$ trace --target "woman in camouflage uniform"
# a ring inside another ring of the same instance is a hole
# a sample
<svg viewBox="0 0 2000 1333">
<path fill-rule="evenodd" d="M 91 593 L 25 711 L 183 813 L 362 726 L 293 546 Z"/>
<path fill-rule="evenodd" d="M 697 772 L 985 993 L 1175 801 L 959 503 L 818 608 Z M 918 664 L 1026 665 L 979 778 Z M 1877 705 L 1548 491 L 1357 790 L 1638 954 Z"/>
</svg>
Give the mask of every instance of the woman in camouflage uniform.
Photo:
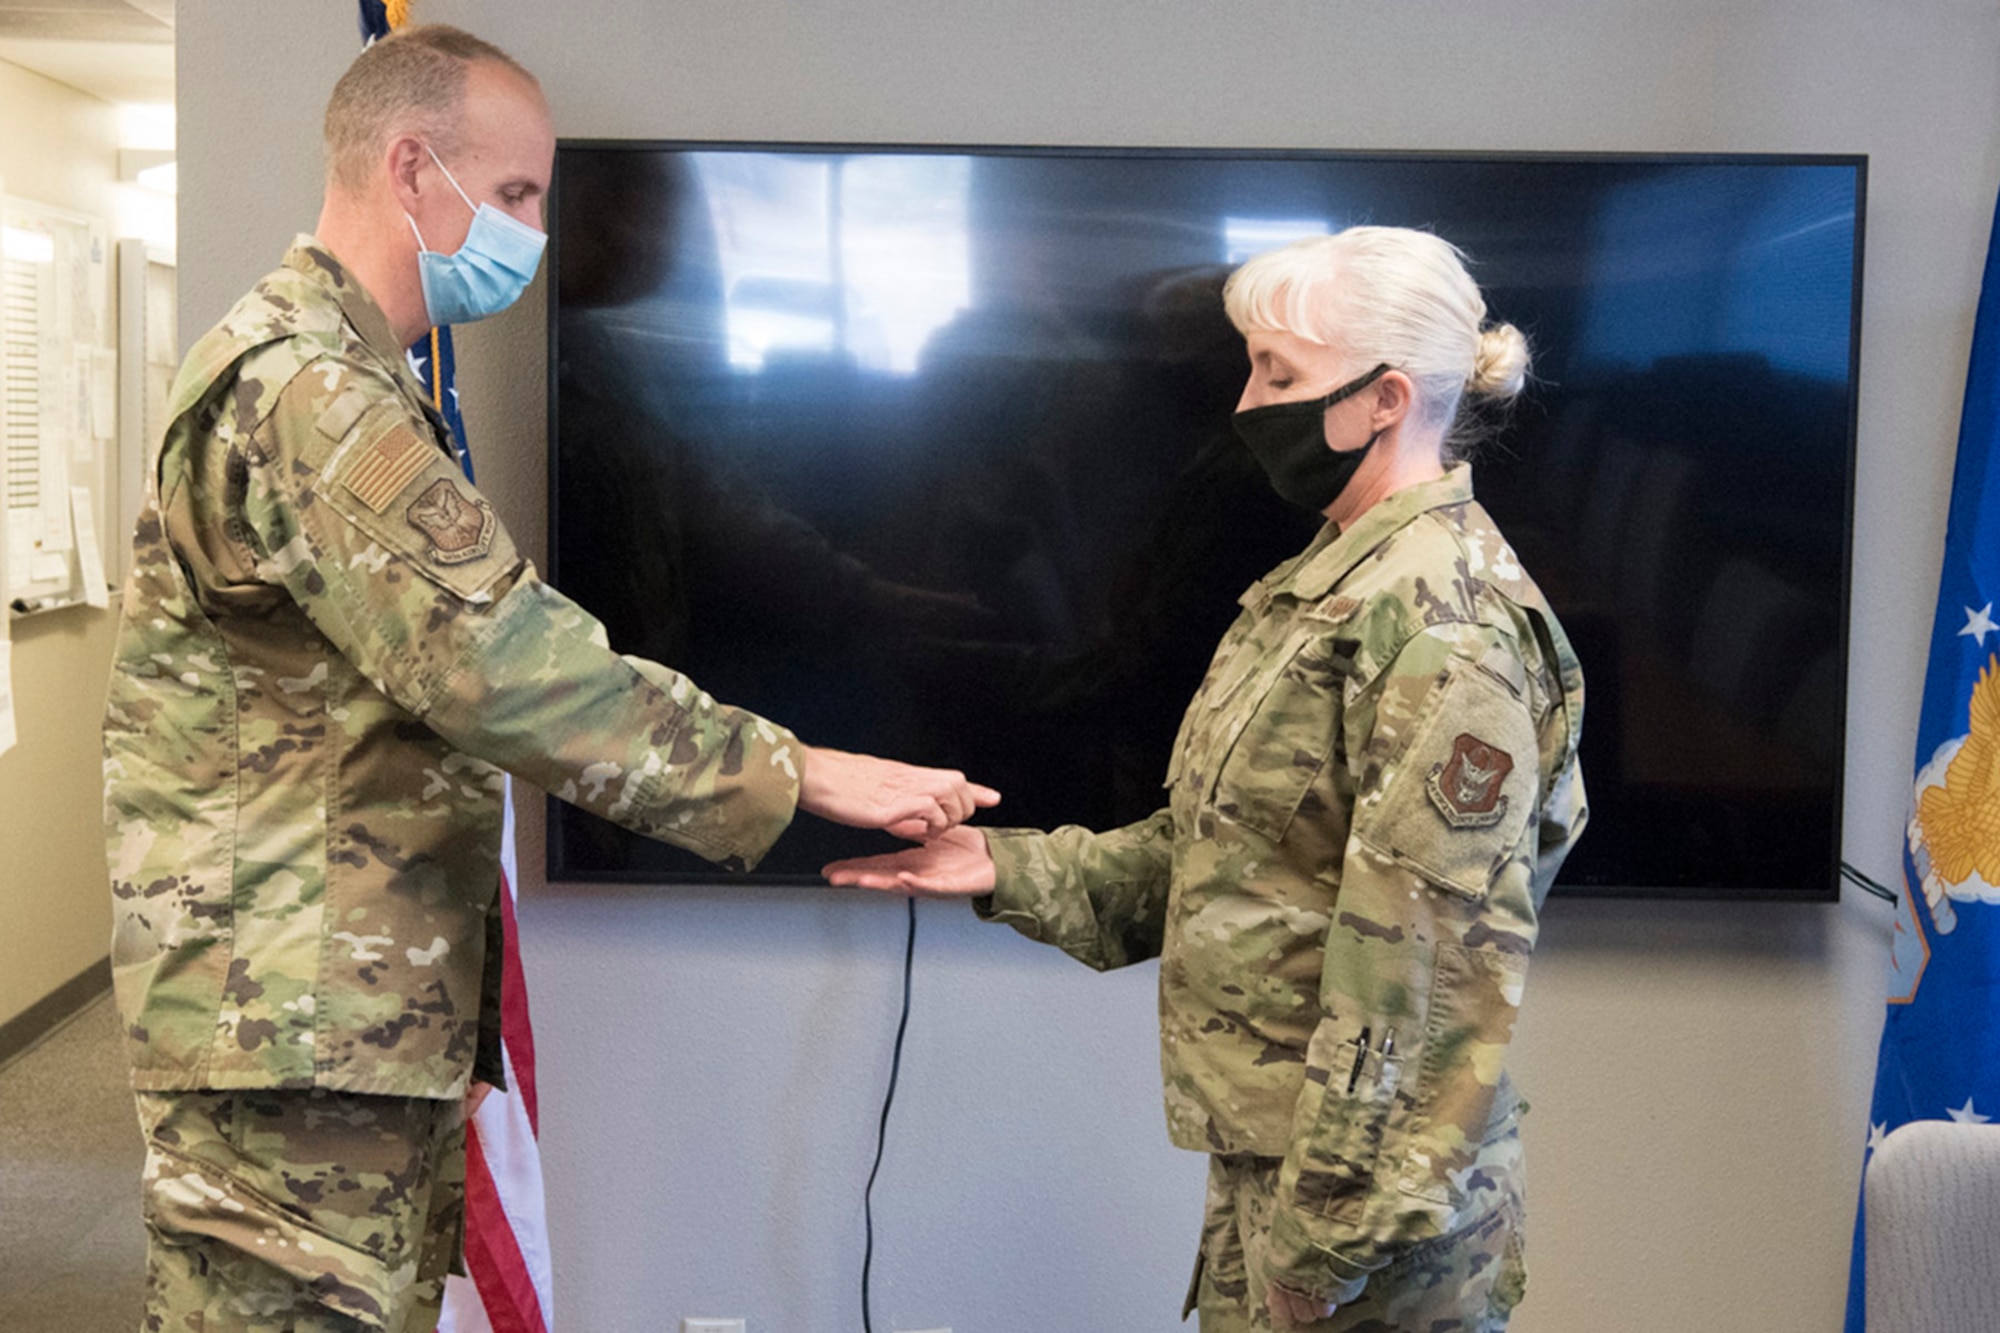
<svg viewBox="0 0 2000 1333">
<path fill-rule="evenodd" d="M 1188 1302 L 1204 1330 L 1501 1330 L 1525 1288 L 1519 1098 L 1503 1068 L 1545 894 L 1586 817 L 1576 753 L 1582 713 L 1582 675 L 1556 617 L 1472 493 L 1459 413 L 1464 397 L 1511 398 L 1526 379 L 1528 348 L 1514 327 L 1486 325 L 1484 303 L 1454 247 L 1424 232 L 1361 226 L 1255 258 L 1231 276 L 1224 299 L 1251 361 L 1235 424 L 1281 494 L 1329 519 L 1309 548 L 1252 585 L 1184 719 L 1166 774 L 1167 804 L 1146 821 L 1106 832 L 955 829 L 920 849 L 828 867 L 832 881 L 905 892 L 973 896 L 975 909 L 1102 970 L 1158 955 L 1165 1102 L 1173 1142 L 1212 1157 L 1200 1258 Z"/>
</svg>

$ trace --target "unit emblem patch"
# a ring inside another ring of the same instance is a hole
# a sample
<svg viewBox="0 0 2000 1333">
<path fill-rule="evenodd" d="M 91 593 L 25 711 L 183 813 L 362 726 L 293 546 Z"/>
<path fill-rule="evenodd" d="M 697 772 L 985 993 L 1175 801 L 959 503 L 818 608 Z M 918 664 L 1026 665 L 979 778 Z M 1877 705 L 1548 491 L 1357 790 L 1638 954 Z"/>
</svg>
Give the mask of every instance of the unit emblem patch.
<svg viewBox="0 0 2000 1333">
<path fill-rule="evenodd" d="M 1452 755 L 1447 761 L 1433 766 L 1427 782 L 1429 798 L 1453 828 L 1479 828 L 1497 824 L 1505 815 L 1508 801 L 1500 792 L 1515 763 L 1510 755 L 1469 733 L 1461 733 L 1454 739 Z"/>
<path fill-rule="evenodd" d="M 449 478 L 440 478 L 419 495 L 406 511 L 408 521 L 431 540 L 430 558 L 439 564 L 454 565 L 477 559 L 490 552 L 497 524 L 495 515 L 489 503 L 481 499 L 468 499 Z"/>
</svg>

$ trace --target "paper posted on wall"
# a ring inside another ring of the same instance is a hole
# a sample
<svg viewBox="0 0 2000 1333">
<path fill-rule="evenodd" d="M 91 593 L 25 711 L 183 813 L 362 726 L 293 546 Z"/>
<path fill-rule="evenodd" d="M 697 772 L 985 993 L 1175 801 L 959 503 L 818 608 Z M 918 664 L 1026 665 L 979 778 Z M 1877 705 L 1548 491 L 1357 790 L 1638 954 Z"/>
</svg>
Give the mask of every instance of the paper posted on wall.
<svg viewBox="0 0 2000 1333">
<path fill-rule="evenodd" d="M 11 685 L 11 640 L 5 636 L 4 627 L 0 627 L 0 754 L 4 754 L 16 744 L 17 739 Z M 4 611 L 0 611 L 0 618 L 4 618 Z"/>
<path fill-rule="evenodd" d="M 72 486 L 70 491 L 74 533 L 84 602 L 93 607 L 108 608 L 110 604 L 105 569 L 95 530 L 94 499 L 88 487 Z"/>
<path fill-rule="evenodd" d="M 118 366 L 116 350 L 98 347 L 91 349 L 90 376 L 90 435 L 96 441 L 109 441 L 116 439 L 118 420 Z"/>
</svg>

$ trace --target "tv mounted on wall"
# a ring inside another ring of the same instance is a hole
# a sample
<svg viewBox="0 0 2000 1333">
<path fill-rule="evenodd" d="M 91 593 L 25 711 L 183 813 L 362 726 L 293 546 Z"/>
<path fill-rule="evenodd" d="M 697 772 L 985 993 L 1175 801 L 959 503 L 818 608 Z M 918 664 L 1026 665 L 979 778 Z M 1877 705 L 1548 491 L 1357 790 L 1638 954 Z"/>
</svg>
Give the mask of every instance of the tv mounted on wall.
<svg viewBox="0 0 2000 1333">
<path fill-rule="evenodd" d="M 1006 793 L 989 823 L 1113 827 L 1154 811 L 1179 716 L 1248 583 L 1305 545 L 1319 524 L 1277 500 L 1229 427 L 1246 364 L 1219 297 L 1232 266 L 1294 238 L 1363 222 L 1429 227 L 1468 251 L 1494 316 L 1522 327 L 1535 348 L 1535 383 L 1474 460 L 1475 487 L 1559 610 L 1588 675 L 1583 761 L 1593 814 L 1561 888 L 1596 893 L 1827 899 L 1837 894 L 1865 160 L 1855 156 L 1450 155 L 563 141 L 557 153 L 550 316 L 551 578 L 605 622 L 614 647 L 682 669 L 714 695 L 787 724 L 809 742 L 962 768 Z M 562 881 L 712 881 L 707 863 L 551 801 L 549 875 Z M 825 860 L 887 846 L 887 838 L 800 819 L 754 877 L 809 880 Z"/>
</svg>

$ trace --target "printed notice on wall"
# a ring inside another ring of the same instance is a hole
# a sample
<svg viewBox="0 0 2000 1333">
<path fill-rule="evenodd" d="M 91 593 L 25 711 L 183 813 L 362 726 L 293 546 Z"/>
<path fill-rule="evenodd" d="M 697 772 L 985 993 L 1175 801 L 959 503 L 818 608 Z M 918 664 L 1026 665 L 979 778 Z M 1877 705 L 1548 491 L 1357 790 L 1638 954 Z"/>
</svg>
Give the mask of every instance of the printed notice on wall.
<svg viewBox="0 0 2000 1333">
<path fill-rule="evenodd" d="M 13 748 L 17 741 L 11 685 L 11 640 L 0 634 L 0 756 Z"/>
<path fill-rule="evenodd" d="M 90 434 L 101 442 L 116 439 L 118 403 L 117 354 L 113 349 L 93 348 L 90 372 Z"/>
<path fill-rule="evenodd" d="M 93 495 L 87 487 L 73 486 L 71 490 L 72 514 L 82 590 L 85 602 L 92 607 L 108 608 L 109 600 L 105 568 L 95 531 Z"/>
</svg>

